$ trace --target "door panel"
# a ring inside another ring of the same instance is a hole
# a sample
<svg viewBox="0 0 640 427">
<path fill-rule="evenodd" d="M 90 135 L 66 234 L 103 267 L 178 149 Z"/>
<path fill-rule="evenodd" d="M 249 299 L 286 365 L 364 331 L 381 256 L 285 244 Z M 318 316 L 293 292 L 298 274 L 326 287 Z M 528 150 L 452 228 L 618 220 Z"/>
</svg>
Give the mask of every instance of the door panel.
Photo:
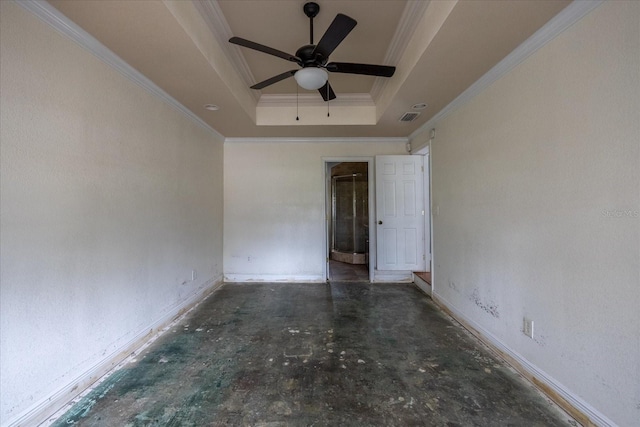
<svg viewBox="0 0 640 427">
<path fill-rule="evenodd" d="M 405 249 L 405 254 L 404 258 L 406 263 L 412 265 L 418 265 L 418 255 L 417 251 L 418 245 L 418 241 L 417 234 L 418 230 L 414 229 L 404 229 Z"/>
<path fill-rule="evenodd" d="M 415 215 L 416 211 L 416 186 L 415 182 L 406 182 L 406 180 L 403 184 L 403 188 L 404 214 L 405 217 L 411 217 Z"/>
<path fill-rule="evenodd" d="M 384 182 L 384 215 L 386 217 L 396 217 L 396 205 L 395 182 Z"/>
<path fill-rule="evenodd" d="M 384 255 L 385 265 L 392 266 L 397 264 L 397 254 L 396 250 L 397 246 L 397 230 L 388 228 L 383 230 L 383 235 L 382 242 L 384 249 Z"/>
<path fill-rule="evenodd" d="M 423 188 L 424 183 L 422 167 L 423 156 L 419 156 L 399 155 L 401 156 L 376 156 L 376 194 L 377 204 L 376 208 L 377 236 L 377 270 L 400 270 L 423 271 L 425 266 L 424 253 L 424 225 Z"/>
</svg>

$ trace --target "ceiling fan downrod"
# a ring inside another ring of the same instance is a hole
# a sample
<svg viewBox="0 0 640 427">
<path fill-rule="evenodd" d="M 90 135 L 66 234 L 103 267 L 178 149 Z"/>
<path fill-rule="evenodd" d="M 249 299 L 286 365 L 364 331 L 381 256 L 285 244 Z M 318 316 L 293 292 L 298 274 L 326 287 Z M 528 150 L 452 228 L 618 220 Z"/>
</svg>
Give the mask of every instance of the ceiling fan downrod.
<svg viewBox="0 0 640 427">
<path fill-rule="evenodd" d="M 303 6 L 303 10 L 306 16 L 308 16 L 310 20 L 310 44 L 312 45 L 314 44 L 313 35 L 314 37 L 313 24 L 313 18 L 315 18 L 319 12 L 320 7 L 317 3 L 313 2 L 308 2 Z"/>
</svg>

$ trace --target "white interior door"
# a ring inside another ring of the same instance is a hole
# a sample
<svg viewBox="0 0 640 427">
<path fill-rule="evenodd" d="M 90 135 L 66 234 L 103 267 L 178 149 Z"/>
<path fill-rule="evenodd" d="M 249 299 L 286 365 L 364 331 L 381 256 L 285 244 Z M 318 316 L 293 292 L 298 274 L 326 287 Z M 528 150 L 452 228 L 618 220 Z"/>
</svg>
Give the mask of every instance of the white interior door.
<svg viewBox="0 0 640 427">
<path fill-rule="evenodd" d="M 376 157 L 376 188 L 377 270 L 399 270 L 424 271 L 425 266 L 424 219 L 424 200 L 423 156 L 400 155 Z"/>
</svg>

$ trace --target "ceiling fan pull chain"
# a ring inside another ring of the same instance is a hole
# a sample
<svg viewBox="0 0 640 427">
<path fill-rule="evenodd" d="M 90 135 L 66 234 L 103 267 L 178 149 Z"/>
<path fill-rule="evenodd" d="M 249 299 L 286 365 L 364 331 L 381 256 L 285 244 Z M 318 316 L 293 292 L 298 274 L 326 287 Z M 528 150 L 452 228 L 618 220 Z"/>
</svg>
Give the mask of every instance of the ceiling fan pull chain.
<svg viewBox="0 0 640 427">
<path fill-rule="evenodd" d="M 330 100 L 329 92 L 330 86 L 327 80 L 327 113 L 327 117 L 330 117 L 330 112 L 329 108 Z"/>
<path fill-rule="evenodd" d="M 298 103 L 298 99 L 299 93 L 298 85 L 296 83 L 296 121 L 299 121 Z"/>
</svg>

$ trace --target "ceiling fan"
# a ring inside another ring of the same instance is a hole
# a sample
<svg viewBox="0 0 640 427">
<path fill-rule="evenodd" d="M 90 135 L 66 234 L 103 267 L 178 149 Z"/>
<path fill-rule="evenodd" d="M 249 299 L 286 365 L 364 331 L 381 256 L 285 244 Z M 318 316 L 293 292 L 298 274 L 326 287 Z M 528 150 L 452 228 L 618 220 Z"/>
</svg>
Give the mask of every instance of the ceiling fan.
<svg viewBox="0 0 640 427">
<path fill-rule="evenodd" d="M 367 75 L 385 77 L 392 77 L 396 68 L 392 66 L 339 62 L 328 62 L 329 56 L 357 24 L 355 20 L 343 14 L 337 15 L 316 46 L 313 40 L 313 18 L 318 14 L 320 7 L 316 2 L 307 2 L 303 7 L 304 14 L 310 18 L 310 44 L 300 47 L 294 55 L 254 42 L 237 37 L 232 37 L 228 42 L 278 57 L 298 64 L 301 69 L 287 71 L 251 86 L 252 89 L 262 89 L 268 86 L 293 76 L 301 87 L 310 90 L 318 90 L 325 101 L 334 100 L 336 96 L 328 81 L 328 72 Z"/>
</svg>

